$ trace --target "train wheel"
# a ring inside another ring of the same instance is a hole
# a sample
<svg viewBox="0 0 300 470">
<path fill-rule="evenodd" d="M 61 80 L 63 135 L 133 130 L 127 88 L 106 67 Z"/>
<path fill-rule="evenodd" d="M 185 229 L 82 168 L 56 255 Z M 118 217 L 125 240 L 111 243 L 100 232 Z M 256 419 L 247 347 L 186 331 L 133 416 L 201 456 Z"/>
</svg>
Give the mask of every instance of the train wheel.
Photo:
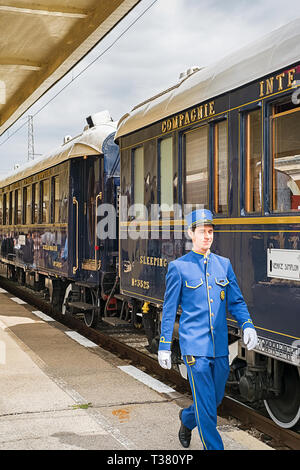
<svg viewBox="0 0 300 470">
<path fill-rule="evenodd" d="M 92 291 L 90 291 L 91 295 L 91 301 L 92 305 L 96 307 L 95 309 L 86 311 L 84 313 L 84 318 L 85 324 L 89 327 L 93 327 L 97 326 L 99 318 L 100 299 L 96 293 Z"/>
<path fill-rule="evenodd" d="M 300 377 L 299 373 L 300 369 L 290 364 L 285 364 L 282 378 L 283 382 L 283 393 L 279 396 L 275 398 L 267 399 L 264 402 L 266 408 L 273 421 L 281 427 L 287 429 L 297 427 L 300 423 Z"/>
<path fill-rule="evenodd" d="M 63 315 L 70 314 L 74 314 L 73 308 L 69 307 L 69 302 L 74 301 L 78 301 L 79 299 L 80 294 L 78 286 L 74 284 L 70 283 L 67 287 L 65 291 L 64 297 L 61 310 L 62 314 Z"/>
</svg>

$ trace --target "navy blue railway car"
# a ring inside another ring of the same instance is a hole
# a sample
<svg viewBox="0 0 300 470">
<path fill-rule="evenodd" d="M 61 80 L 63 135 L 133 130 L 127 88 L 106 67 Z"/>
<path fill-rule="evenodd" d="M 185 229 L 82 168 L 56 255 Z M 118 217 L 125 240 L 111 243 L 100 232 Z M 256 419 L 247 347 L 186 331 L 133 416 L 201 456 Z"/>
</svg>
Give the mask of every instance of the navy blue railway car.
<svg viewBox="0 0 300 470">
<path fill-rule="evenodd" d="M 181 75 L 177 84 L 137 106 L 119 121 L 116 137 L 121 157 L 121 213 L 119 239 L 120 255 L 119 271 L 121 292 L 136 309 L 142 313 L 150 343 L 155 350 L 165 286 L 165 277 L 169 261 L 185 254 L 191 247 L 184 223 L 184 216 L 197 206 L 208 208 L 213 211 L 216 224 L 213 251 L 231 259 L 259 337 L 259 344 L 255 351 L 248 352 L 243 346 L 237 324 L 232 317 L 228 316 L 229 342 L 238 347 L 232 365 L 232 381 L 238 384 L 241 392 L 248 401 L 263 400 L 272 419 L 282 427 L 291 428 L 300 423 L 299 347 L 300 343 L 300 117 L 300 20 L 297 20 L 208 68 L 193 67 Z M 173 350 L 180 357 L 175 330 Z"/>
<path fill-rule="evenodd" d="M 90 326 L 96 324 L 102 302 L 106 299 L 114 284 L 117 270 L 118 245 L 116 239 L 105 237 L 105 227 L 100 240 L 101 220 L 105 226 L 105 217 L 108 211 L 117 207 L 117 197 L 119 185 L 119 149 L 114 140 L 116 125 L 106 110 L 86 118 L 88 123 L 81 135 L 73 138 L 67 136 L 61 146 L 53 152 L 28 163 L 17 169 L 0 181 L 0 232 L 1 262 L 6 265 L 9 277 L 16 278 L 20 282 L 40 290 L 48 289 L 53 305 L 62 305 L 62 314 L 83 312 L 86 323 Z M 110 214 L 111 220 L 117 225 L 117 213 Z"/>
</svg>

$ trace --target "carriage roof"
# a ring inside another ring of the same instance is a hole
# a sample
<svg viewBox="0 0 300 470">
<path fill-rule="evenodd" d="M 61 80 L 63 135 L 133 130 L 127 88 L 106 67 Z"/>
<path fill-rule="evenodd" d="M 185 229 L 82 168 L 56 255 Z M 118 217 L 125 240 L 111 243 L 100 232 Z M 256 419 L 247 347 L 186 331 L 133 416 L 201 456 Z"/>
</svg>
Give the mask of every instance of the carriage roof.
<svg viewBox="0 0 300 470">
<path fill-rule="evenodd" d="M 65 139 L 64 143 L 53 151 L 33 160 L 10 172 L 0 180 L 0 188 L 6 186 L 63 162 L 73 158 L 85 156 L 98 155 L 103 154 L 103 145 L 107 137 L 111 134 L 116 131 L 117 123 L 112 121 L 108 112 L 106 111 L 92 115 L 94 122 L 93 128 L 86 126 L 82 133 L 76 137 Z"/>
<path fill-rule="evenodd" d="M 120 119 L 115 139 L 128 134 L 188 108 L 251 82 L 299 61 L 300 57 L 300 18 L 291 22 L 236 52 L 209 66 L 201 69 L 191 69 L 191 74 L 182 78 L 176 85 L 134 107 L 132 111 Z"/>
</svg>

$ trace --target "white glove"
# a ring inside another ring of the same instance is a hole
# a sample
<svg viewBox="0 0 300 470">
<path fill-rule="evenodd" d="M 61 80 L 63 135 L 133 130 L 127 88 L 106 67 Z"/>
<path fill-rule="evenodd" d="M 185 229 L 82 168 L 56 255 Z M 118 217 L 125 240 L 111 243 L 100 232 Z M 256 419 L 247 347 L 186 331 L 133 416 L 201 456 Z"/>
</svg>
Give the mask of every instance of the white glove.
<svg viewBox="0 0 300 470">
<path fill-rule="evenodd" d="M 158 361 L 160 366 L 165 369 L 171 369 L 171 351 L 167 350 L 162 350 L 158 351 Z"/>
<path fill-rule="evenodd" d="M 243 341 L 245 345 L 246 345 L 248 350 L 252 350 L 253 349 L 256 347 L 258 341 L 256 331 L 254 328 L 248 328 L 245 328 L 243 334 Z"/>
</svg>

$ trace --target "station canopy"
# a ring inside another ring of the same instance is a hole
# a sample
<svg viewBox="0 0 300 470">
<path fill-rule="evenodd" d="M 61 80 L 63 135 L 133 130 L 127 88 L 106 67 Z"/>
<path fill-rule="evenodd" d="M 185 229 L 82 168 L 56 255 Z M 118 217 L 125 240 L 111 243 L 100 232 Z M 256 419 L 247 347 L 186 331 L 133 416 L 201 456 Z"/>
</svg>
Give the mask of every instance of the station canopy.
<svg viewBox="0 0 300 470">
<path fill-rule="evenodd" d="M 140 0 L 38 0 L 34 2 L 23 0 L 0 0 L 0 136 L 7 129 L 33 104 L 88 53 L 108 33 L 113 29 L 116 25 Z"/>
</svg>

